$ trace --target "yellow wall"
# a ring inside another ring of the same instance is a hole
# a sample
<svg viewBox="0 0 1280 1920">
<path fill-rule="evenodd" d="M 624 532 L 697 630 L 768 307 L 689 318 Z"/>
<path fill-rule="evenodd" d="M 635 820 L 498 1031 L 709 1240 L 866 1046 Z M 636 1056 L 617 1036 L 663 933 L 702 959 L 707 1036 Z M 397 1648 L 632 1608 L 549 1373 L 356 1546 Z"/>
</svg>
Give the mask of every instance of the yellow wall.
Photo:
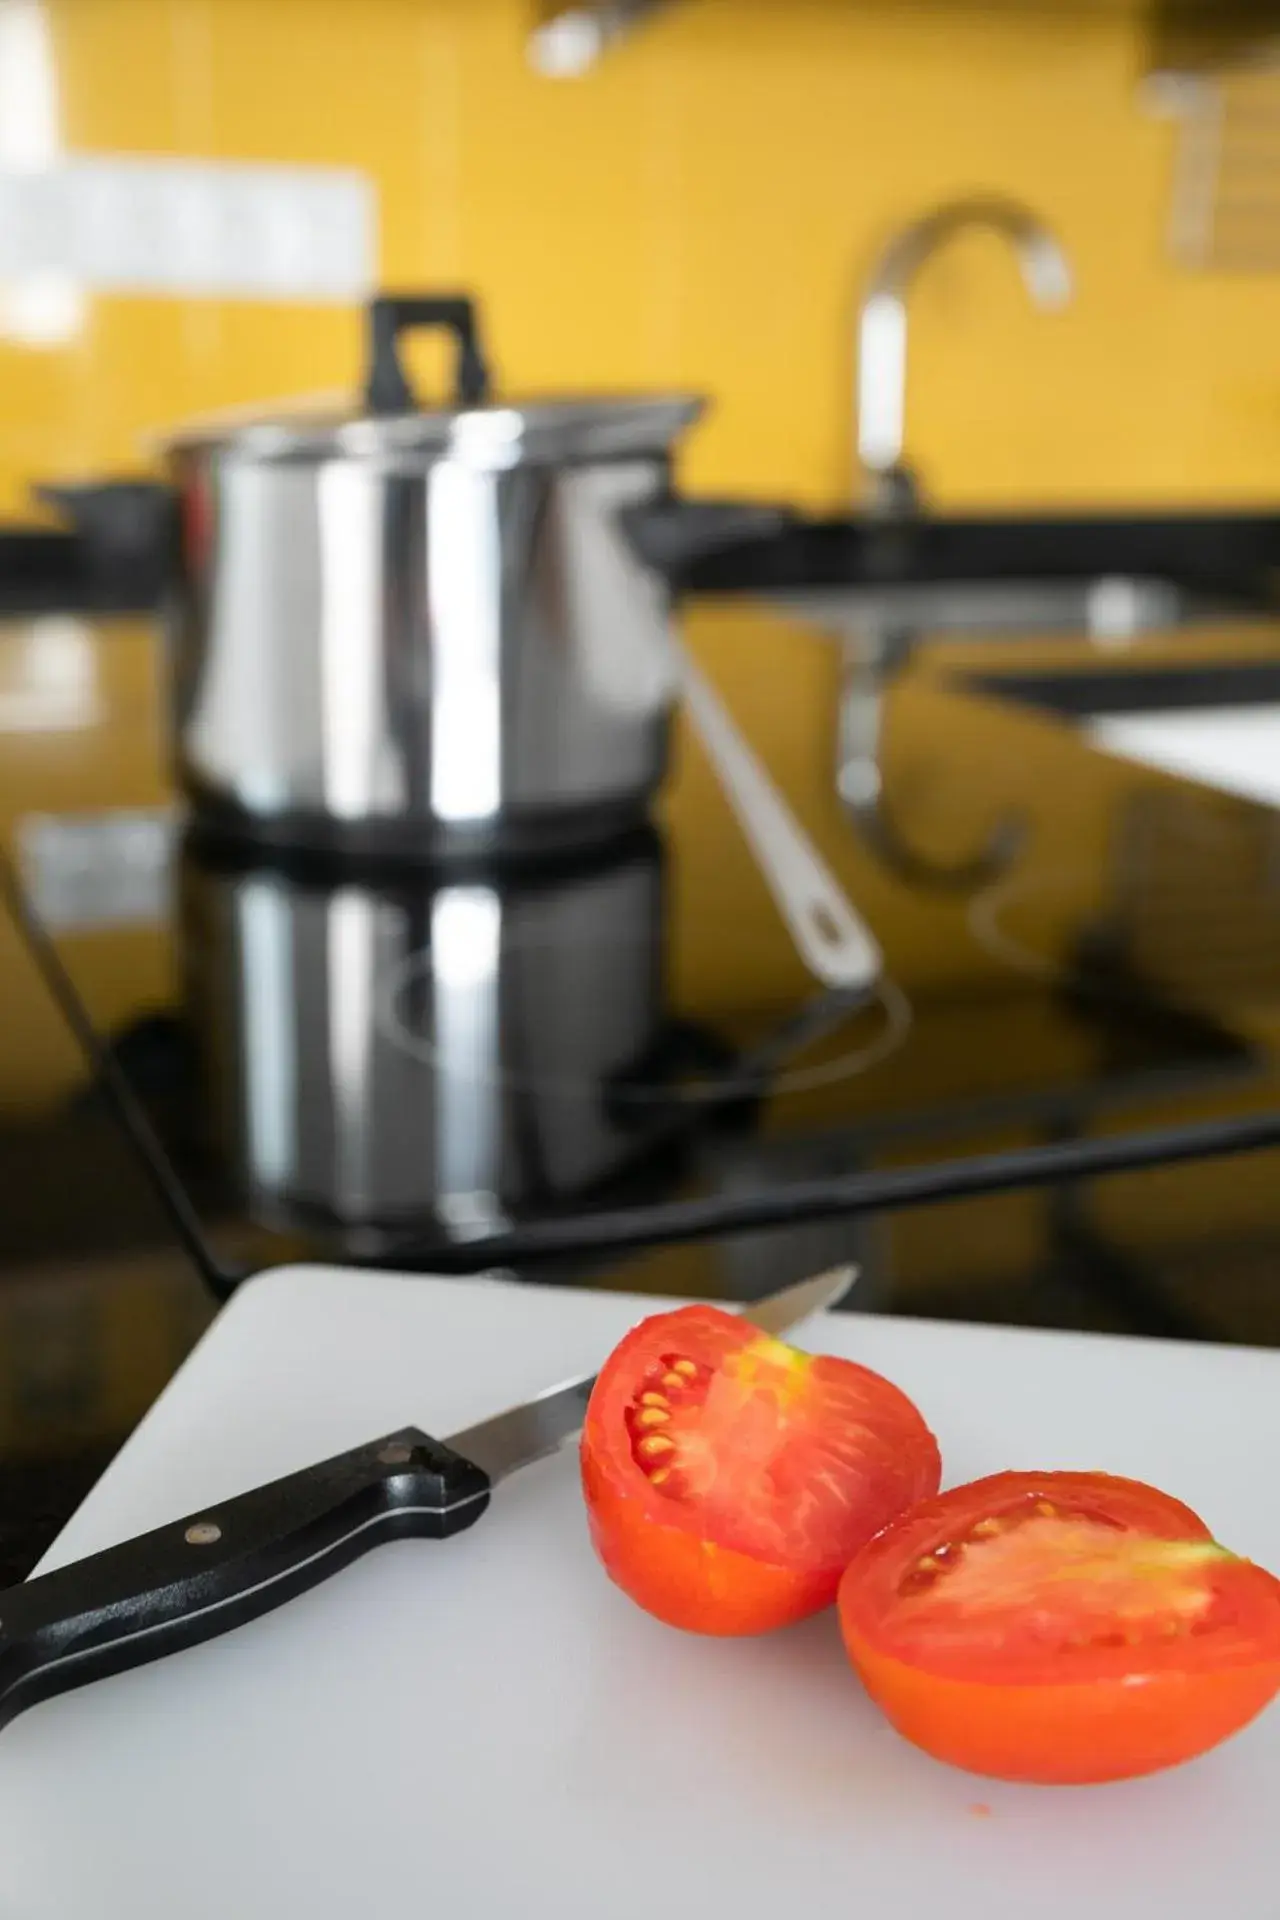
<svg viewBox="0 0 1280 1920">
<path fill-rule="evenodd" d="M 382 196 L 382 266 L 388 282 L 470 284 L 484 295 L 499 363 L 511 387 L 691 385 L 715 395 L 716 413 L 688 451 L 691 481 L 837 504 L 849 485 L 850 313 L 856 288 L 883 237 L 915 211 L 963 188 L 1020 192 L 1059 227 L 1078 265 L 1079 299 L 1063 316 L 1032 314 L 998 242 L 972 238 L 931 269 L 918 299 L 911 441 L 934 494 L 945 502 L 1243 499 L 1280 491 L 1280 280 L 1198 276 L 1171 265 L 1164 246 L 1173 133 L 1138 104 L 1141 28 L 1130 0 L 1065 5 L 1003 0 L 683 0 L 584 81 L 553 83 L 530 73 L 522 50 L 534 0 L 46 0 L 58 65 L 62 138 L 68 148 L 352 164 L 369 170 Z M 215 405 L 349 383 L 357 371 L 357 326 L 345 311 L 115 297 L 92 300 L 79 343 L 44 353 L 0 343 L 0 511 L 18 508 L 27 476 L 135 463 L 139 431 Z"/>
</svg>

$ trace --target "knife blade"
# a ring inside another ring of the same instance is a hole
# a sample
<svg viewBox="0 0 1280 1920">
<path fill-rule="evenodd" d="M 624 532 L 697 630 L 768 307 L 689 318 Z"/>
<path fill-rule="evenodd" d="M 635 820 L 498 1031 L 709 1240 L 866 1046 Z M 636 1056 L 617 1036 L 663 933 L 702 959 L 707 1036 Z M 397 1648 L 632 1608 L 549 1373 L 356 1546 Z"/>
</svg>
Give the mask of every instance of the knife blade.
<svg viewBox="0 0 1280 1920">
<path fill-rule="evenodd" d="M 450 1437 L 448 1446 L 483 1469 L 493 1483 L 552 1453 L 580 1430 L 588 1401 L 597 1377 L 594 1373 L 578 1377 Z M 836 1305 L 853 1287 L 857 1269 L 845 1265 L 792 1285 L 739 1309 L 740 1315 L 761 1331 L 777 1337 L 813 1314 Z"/>
<path fill-rule="evenodd" d="M 0 1593 L 0 1728 L 40 1700 L 213 1638 L 279 1607 L 386 1540 L 408 1537 L 446 1539 L 467 1529 L 485 1512 L 495 1482 L 555 1451 L 580 1428 L 595 1376 L 586 1374 L 463 1431 L 443 1443 L 410 1426 Z M 847 1266 L 782 1290 L 744 1309 L 744 1318 L 775 1337 L 848 1293 L 856 1272 Z"/>
</svg>

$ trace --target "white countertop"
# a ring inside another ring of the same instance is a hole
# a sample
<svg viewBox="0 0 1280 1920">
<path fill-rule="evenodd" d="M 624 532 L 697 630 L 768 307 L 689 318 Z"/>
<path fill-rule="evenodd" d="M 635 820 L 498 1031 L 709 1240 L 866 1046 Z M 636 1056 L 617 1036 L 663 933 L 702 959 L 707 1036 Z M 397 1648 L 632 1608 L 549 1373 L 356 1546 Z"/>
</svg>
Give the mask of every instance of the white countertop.
<svg viewBox="0 0 1280 1920">
<path fill-rule="evenodd" d="M 1209 708 L 1157 713 L 1098 716 L 1087 722 L 1087 737 L 1105 752 L 1245 798 L 1271 806 L 1280 805 L 1280 704 Z"/>
</svg>

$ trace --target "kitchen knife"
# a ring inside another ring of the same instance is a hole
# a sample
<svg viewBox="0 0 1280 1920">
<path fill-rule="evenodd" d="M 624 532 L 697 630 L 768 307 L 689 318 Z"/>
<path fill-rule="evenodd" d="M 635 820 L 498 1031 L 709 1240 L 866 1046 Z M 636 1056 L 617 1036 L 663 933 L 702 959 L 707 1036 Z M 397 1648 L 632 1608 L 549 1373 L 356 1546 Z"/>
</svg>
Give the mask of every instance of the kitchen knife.
<svg viewBox="0 0 1280 1920">
<path fill-rule="evenodd" d="M 278 1607 L 386 1540 L 408 1537 L 446 1539 L 470 1527 L 486 1511 L 494 1483 L 554 1451 L 580 1430 L 595 1376 L 581 1376 L 441 1441 L 408 1427 L 0 1593 L 0 1727 L 42 1699 L 205 1641 Z M 787 1288 L 744 1309 L 744 1318 L 775 1336 L 845 1296 L 857 1274 L 846 1266 Z"/>
</svg>

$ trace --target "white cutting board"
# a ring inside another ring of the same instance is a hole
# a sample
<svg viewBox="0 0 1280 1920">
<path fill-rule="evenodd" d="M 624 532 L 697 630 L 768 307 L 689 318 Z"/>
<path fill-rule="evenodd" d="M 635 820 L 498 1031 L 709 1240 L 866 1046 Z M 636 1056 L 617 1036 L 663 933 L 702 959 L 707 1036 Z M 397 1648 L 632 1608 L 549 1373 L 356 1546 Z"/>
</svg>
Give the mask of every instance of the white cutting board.
<svg viewBox="0 0 1280 1920">
<path fill-rule="evenodd" d="M 774 1919 L 1121 1920 L 1272 1920 L 1280 1908 L 1280 1706 L 1219 1753 L 1165 1776 L 1106 1788 L 1020 1789 L 960 1774 L 913 1752 L 882 1722 L 847 1668 L 830 1614 L 761 1641 L 715 1642 L 678 1634 L 645 1617 L 607 1583 L 587 1545 L 572 1450 L 504 1484 L 479 1526 L 452 1542 L 392 1544 L 271 1616 L 205 1646 L 32 1709 L 0 1734 L 0 1913 L 4 1920 L 398 1920 L 593 1920 Z M 411 1421 L 442 1436 L 595 1361 L 652 1300 L 310 1268 L 274 1271 L 235 1297 L 46 1558 L 58 1565 Z M 1280 1354 L 852 1316 L 810 1323 L 806 1341 L 881 1368 L 919 1401 L 939 1435 L 949 1483 L 1010 1465 L 1105 1468 L 1153 1480 L 1193 1504 L 1232 1546 L 1280 1568 Z"/>
</svg>

